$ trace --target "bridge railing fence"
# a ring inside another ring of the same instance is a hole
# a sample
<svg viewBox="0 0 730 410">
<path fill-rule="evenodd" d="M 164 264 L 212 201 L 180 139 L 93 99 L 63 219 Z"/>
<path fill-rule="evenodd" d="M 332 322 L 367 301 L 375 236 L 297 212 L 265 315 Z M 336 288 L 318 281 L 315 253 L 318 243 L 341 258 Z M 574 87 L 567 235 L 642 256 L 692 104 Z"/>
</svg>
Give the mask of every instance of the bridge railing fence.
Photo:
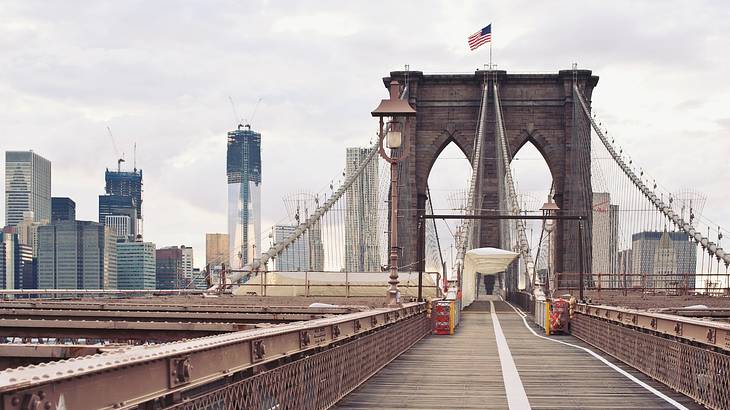
<svg viewBox="0 0 730 410">
<path fill-rule="evenodd" d="M 668 295 L 690 295 L 701 294 L 706 296 L 723 297 L 730 297 L 730 287 L 721 285 L 728 282 L 727 274 L 699 273 L 686 272 L 680 273 L 594 273 L 590 275 L 594 281 L 589 281 L 584 273 L 583 289 L 597 292 L 606 291 L 611 291 L 653 293 Z M 572 291 L 577 292 L 580 288 L 580 273 L 569 273 L 556 273 L 557 293 L 564 291 Z"/>
<path fill-rule="evenodd" d="M 677 391 L 712 409 L 730 409 L 730 343 L 730 324 L 615 307 L 578 304 L 571 320 L 571 334 L 596 347 Z"/>
<path fill-rule="evenodd" d="M 425 303 L 410 303 L 397 308 L 384 308 L 339 315 L 313 320 L 152 345 L 125 347 L 94 355 L 17 368 L 0 374 L 0 402 L 7 408 L 24 408 L 20 404 L 35 403 L 32 408 L 53 408 L 62 401 L 68 409 L 96 408 L 196 409 L 325 409 L 331 406 L 431 331 Z"/>
</svg>

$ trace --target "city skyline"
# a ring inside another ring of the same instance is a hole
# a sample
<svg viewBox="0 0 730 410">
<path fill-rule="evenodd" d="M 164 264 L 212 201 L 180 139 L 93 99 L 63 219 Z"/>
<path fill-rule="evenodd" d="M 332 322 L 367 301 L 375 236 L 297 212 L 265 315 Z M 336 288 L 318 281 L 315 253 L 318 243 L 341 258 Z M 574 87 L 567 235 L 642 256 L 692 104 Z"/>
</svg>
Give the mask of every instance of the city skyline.
<svg viewBox="0 0 730 410">
<path fill-rule="evenodd" d="M 709 195 L 705 213 L 723 227 L 730 223 L 730 211 L 721 205 L 730 200 L 720 178 L 693 178 L 695 174 L 672 164 L 685 158 L 701 158 L 707 173 L 723 171 L 730 120 L 723 107 L 730 90 L 722 86 L 727 57 L 717 52 L 730 29 L 726 12 L 717 12 L 709 2 L 689 5 L 678 2 L 659 11 L 649 3 L 633 2 L 629 8 L 581 4 L 587 16 L 601 16 L 598 26 L 585 19 L 570 18 L 572 4 L 536 5 L 531 18 L 524 19 L 509 6 L 496 5 L 484 12 L 477 2 L 466 2 L 458 10 L 436 3 L 415 12 L 409 5 L 397 5 L 394 10 L 438 17 L 432 30 L 424 31 L 409 21 L 395 28 L 372 17 L 380 14 L 379 8 L 313 5 L 306 9 L 286 3 L 254 6 L 246 10 L 189 5 L 166 12 L 163 21 L 153 20 L 121 3 L 71 14 L 55 5 L 36 11 L 22 3 L 7 10 L 8 19 L 21 23 L 0 26 L 6 40 L 24 47 L 8 45 L 1 63 L 8 120 L 0 122 L 0 150 L 34 150 L 54 163 L 53 194 L 76 200 L 78 220 L 97 220 L 97 196 L 104 191 L 98 170 L 115 167 L 120 153 L 130 160 L 137 141 L 137 163 L 145 167 L 145 220 L 145 239 L 161 245 L 185 243 L 202 250 L 206 232 L 225 232 L 226 210 L 222 136 L 251 113 L 258 98 L 263 98 L 252 124 L 267 138 L 262 163 L 292 164 L 300 158 L 340 158 L 347 146 L 365 146 L 377 127 L 368 114 L 385 93 L 380 77 L 409 63 L 412 69 L 433 72 L 474 71 L 488 61 L 484 49 L 469 53 L 464 40 L 487 17 L 494 22 L 494 62 L 507 71 L 551 71 L 568 68 L 573 61 L 602 77 L 593 97 L 593 105 L 617 140 L 649 174 L 661 176 L 659 183 L 674 189 L 690 186 Z M 336 178 L 342 168 L 327 161 L 318 161 L 302 173 L 288 168 L 269 173 L 262 189 L 262 226 L 271 227 L 284 215 L 280 195 L 303 187 L 319 193 L 324 182 Z M 109 16 L 124 15 L 136 20 L 140 29 L 132 35 Z M 668 46 L 663 41 L 680 22 L 690 33 Z M 378 55 L 382 64 L 352 65 L 353 55 Z M 222 22 L 223 16 L 244 18 L 253 25 L 246 30 Z M 205 16 L 185 28 L 176 23 L 187 13 Z M 519 176 L 520 186 L 530 192 L 534 178 L 528 174 Z M 57 15 L 74 24 L 74 29 L 62 31 Z M 549 21 L 535 17 L 549 8 L 557 18 Z M 182 54 L 174 44 L 186 40 L 191 52 Z M 116 151 L 106 132 L 107 124 L 115 131 Z M 236 101 L 238 114 L 232 115 L 228 96 Z M 626 28 L 617 38 L 613 29 L 617 25 Z M 253 54 L 259 55 L 256 66 L 248 62 Z M 409 41 L 391 43 L 393 35 Z M 247 76 L 240 76 L 240 66 L 247 66 Z M 328 88 L 333 84 L 342 89 L 337 94 Z M 689 13 L 697 17 L 689 23 L 684 17 Z M 590 29 L 591 36 L 574 37 Z M 301 76 L 291 75 L 293 66 Z"/>
</svg>

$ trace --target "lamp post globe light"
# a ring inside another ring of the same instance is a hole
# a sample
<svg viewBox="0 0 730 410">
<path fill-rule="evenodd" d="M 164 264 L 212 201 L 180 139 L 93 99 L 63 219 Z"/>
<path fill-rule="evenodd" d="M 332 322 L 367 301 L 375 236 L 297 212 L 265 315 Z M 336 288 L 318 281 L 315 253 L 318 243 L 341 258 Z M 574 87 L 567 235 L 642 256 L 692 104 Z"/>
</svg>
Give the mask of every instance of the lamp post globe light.
<svg viewBox="0 0 730 410">
<path fill-rule="evenodd" d="M 552 200 L 550 196 L 548 196 L 548 201 L 544 203 L 541 209 L 544 220 L 543 228 L 547 234 L 548 246 L 547 265 L 548 263 L 544 287 L 544 291 L 545 295 L 549 295 L 550 287 L 550 259 L 551 261 L 550 235 L 555 227 L 555 220 L 551 218 L 557 215 L 560 208 Z M 533 278 L 533 282 L 537 285 L 540 286 Z M 537 281 L 539 281 L 538 277 Z"/>
<path fill-rule="evenodd" d="M 390 206 L 391 210 L 390 221 L 391 225 L 390 232 L 389 278 L 388 299 L 388 306 L 396 306 L 400 304 L 400 297 L 398 287 L 398 255 L 397 232 L 398 210 L 398 195 L 397 191 L 398 173 L 397 164 L 408 156 L 409 141 L 403 135 L 408 119 L 415 116 L 416 112 L 407 101 L 400 98 L 400 84 L 393 79 L 389 85 L 389 99 L 383 99 L 375 110 L 371 113 L 373 117 L 379 117 L 379 155 L 391 164 L 391 191 Z M 401 149 L 400 155 L 396 156 L 395 150 Z M 386 147 L 392 151 L 390 156 L 386 151 Z"/>
</svg>

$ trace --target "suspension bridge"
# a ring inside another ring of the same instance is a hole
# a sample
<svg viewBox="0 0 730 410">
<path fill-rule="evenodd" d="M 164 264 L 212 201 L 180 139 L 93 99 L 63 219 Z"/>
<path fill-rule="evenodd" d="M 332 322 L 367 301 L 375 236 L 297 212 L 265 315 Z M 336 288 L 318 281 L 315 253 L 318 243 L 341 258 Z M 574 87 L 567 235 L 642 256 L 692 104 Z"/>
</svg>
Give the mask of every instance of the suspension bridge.
<svg viewBox="0 0 730 410">
<path fill-rule="evenodd" d="M 416 71 L 395 71 L 383 80 L 391 95 L 371 114 L 381 118 L 380 137 L 348 155 L 346 168 L 320 190 L 289 202 L 290 215 L 281 220 L 292 227 L 283 237 L 272 234 L 269 249 L 242 270 L 221 269 L 209 275 L 212 287 L 206 292 L 184 290 L 154 295 L 98 291 L 7 291 L 1 304 L 0 389 L 3 409 L 88 409 L 471 408 L 730 408 L 730 297 L 728 275 L 729 255 L 721 247 L 724 230 L 702 213 L 704 197 L 666 189 L 630 158 L 591 108 L 591 96 L 599 80 L 591 71 L 574 68 L 556 73 L 522 74 L 488 69 L 467 74 L 429 74 Z M 469 161 L 471 172 L 449 210 L 434 209 L 428 176 L 442 151 L 453 142 Z M 514 174 L 513 159 L 527 142 L 535 146 L 547 164 L 552 180 L 549 198 L 538 208 L 525 205 Z M 435 334 L 445 309 L 449 312 L 446 335 Z M 456 257 L 445 257 L 444 243 L 453 241 Z"/>
</svg>

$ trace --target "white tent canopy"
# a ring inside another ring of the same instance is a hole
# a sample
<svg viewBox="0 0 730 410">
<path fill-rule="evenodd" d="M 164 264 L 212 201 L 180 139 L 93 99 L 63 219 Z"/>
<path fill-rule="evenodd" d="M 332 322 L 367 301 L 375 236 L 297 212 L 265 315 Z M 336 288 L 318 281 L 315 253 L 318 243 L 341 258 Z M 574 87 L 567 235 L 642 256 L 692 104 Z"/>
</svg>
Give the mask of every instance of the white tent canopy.
<svg viewBox="0 0 730 410">
<path fill-rule="evenodd" d="M 464 258 L 464 266 L 462 278 L 462 306 L 465 307 L 471 304 L 476 299 L 476 288 L 477 284 L 476 275 L 479 274 L 483 276 L 492 275 L 505 271 L 512 261 L 520 254 L 496 248 L 491 248 L 478 248 L 467 251 Z"/>
</svg>

